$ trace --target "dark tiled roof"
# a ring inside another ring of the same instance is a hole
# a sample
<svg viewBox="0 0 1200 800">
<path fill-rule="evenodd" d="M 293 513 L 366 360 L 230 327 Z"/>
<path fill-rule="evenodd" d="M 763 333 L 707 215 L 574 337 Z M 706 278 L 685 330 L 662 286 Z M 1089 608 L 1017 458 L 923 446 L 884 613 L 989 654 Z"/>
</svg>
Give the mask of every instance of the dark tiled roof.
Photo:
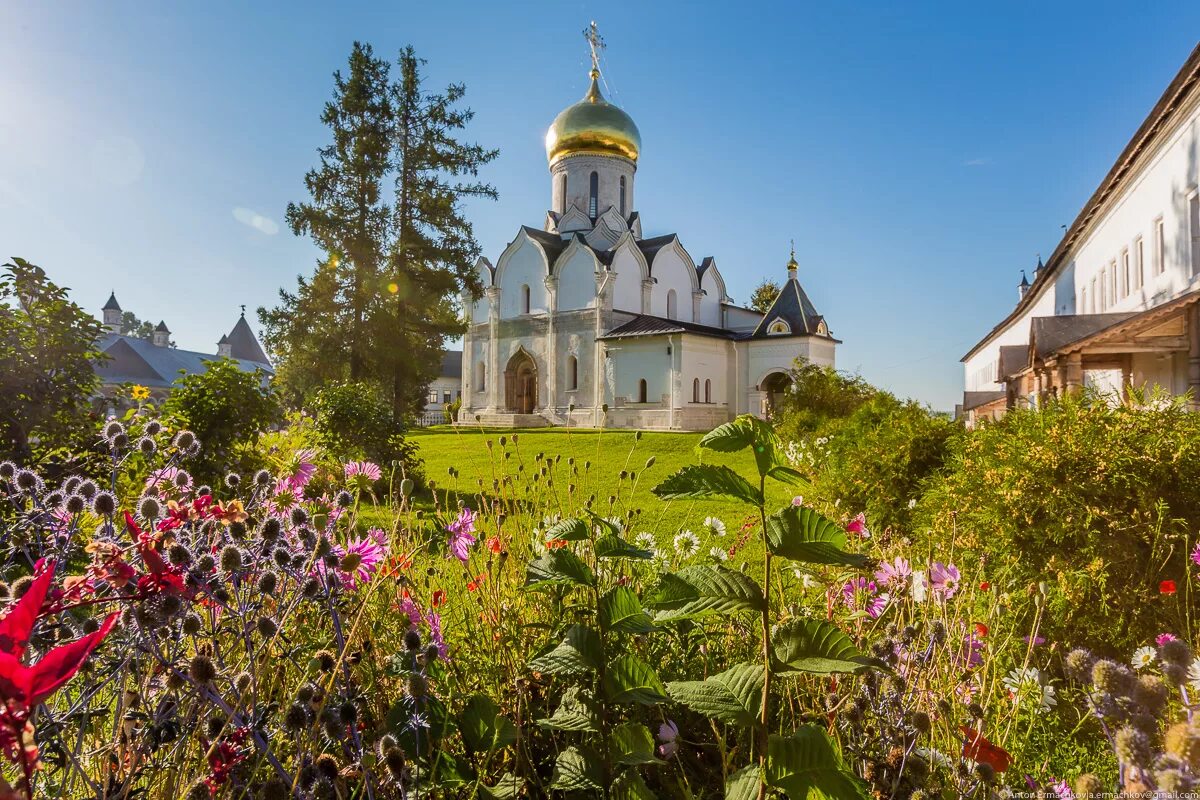
<svg viewBox="0 0 1200 800">
<path fill-rule="evenodd" d="M 636 244 L 646 258 L 648 262 L 652 262 L 655 254 L 675 238 L 675 234 L 666 234 L 666 235 L 654 237 L 637 241 Z"/>
<path fill-rule="evenodd" d="M 1007 393 L 1003 390 L 995 390 L 991 391 L 970 391 L 964 392 L 963 410 L 968 411 L 1005 398 Z"/>
<path fill-rule="evenodd" d="M 268 359 L 250 328 L 243 314 L 230 332 L 227 342 L 230 346 L 232 356 L 236 359 L 263 364 L 270 364 Z"/>
<path fill-rule="evenodd" d="M 679 333 L 688 333 L 726 339 L 744 338 L 737 332 L 695 323 L 667 319 L 655 316 L 638 314 L 632 319 L 616 327 L 598 338 L 603 339 L 612 339 L 642 336 L 650 336 Z"/>
<path fill-rule="evenodd" d="M 111 292 L 109 298 L 101 309 L 104 310 L 121 310 L 121 308 L 115 297 L 115 292 Z"/>
<path fill-rule="evenodd" d="M 105 384 L 135 383 L 153 387 L 169 387 L 179 378 L 181 372 L 189 374 L 200 373 L 206 370 L 205 361 L 217 360 L 218 356 L 173 348 L 156 346 L 151 342 L 133 337 L 110 334 L 101 339 L 97 346 L 111 358 L 96 366 L 96 373 Z M 249 372 L 260 369 L 273 374 L 271 366 L 266 361 L 258 362 L 241 359 L 236 359 L 241 370 Z"/>
<path fill-rule="evenodd" d="M 711 256 L 707 256 L 702 259 L 700 265 L 698 265 L 696 270 L 698 278 L 702 279 L 706 271 L 715 263 L 715 259 Z"/>
<path fill-rule="evenodd" d="M 156 326 L 155 331 L 160 332 L 165 332 L 169 333 L 170 332 L 168 328 L 165 324 L 165 321 L 161 320 L 160 319 L 160 323 Z"/>
<path fill-rule="evenodd" d="M 1031 339 L 1036 358 L 1043 359 L 1064 347 L 1137 315 L 1138 312 L 1076 315 L 1065 315 L 1045 317 L 1037 317 L 1032 320 Z"/>
<path fill-rule="evenodd" d="M 1028 366 L 1029 358 L 1029 350 L 1028 345 L 1001 346 L 999 356 L 997 378 L 1002 381 L 1011 376 L 1016 374 Z"/>
<path fill-rule="evenodd" d="M 765 337 L 769 326 L 776 318 L 781 319 L 788 324 L 792 335 L 817 335 L 818 325 L 822 319 L 796 279 L 792 278 L 786 282 L 753 333 L 754 337 Z"/>
<path fill-rule="evenodd" d="M 564 239 L 558 234 L 548 232 L 528 226 L 521 226 L 528 236 L 538 242 L 543 248 L 551 265 L 568 245 L 569 240 Z"/>
<path fill-rule="evenodd" d="M 440 377 L 457 378 L 462 376 L 463 351 L 446 350 L 443 354 L 441 365 Z"/>
</svg>

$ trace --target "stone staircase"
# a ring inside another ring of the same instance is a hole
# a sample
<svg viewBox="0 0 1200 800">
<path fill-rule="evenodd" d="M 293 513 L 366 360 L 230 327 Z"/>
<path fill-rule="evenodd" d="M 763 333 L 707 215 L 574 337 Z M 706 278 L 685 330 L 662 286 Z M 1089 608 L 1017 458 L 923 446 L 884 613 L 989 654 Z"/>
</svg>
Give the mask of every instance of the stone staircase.
<svg viewBox="0 0 1200 800">
<path fill-rule="evenodd" d="M 460 419 L 457 424 L 464 427 L 476 427 L 480 426 L 494 428 L 532 428 L 549 427 L 556 424 L 545 416 L 538 414 L 499 413 L 480 413 L 477 419 L 473 416 L 465 419 Z"/>
</svg>

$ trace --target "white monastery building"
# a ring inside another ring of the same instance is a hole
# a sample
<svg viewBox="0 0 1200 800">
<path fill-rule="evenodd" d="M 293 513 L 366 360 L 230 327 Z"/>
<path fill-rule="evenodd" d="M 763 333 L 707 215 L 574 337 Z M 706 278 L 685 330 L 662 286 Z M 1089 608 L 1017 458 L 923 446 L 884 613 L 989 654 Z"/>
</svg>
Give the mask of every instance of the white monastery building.
<svg viewBox="0 0 1200 800">
<path fill-rule="evenodd" d="M 1023 276 L 1016 307 L 964 356 L 965 392 L 961 410 L 970 422 L 1003 414 L 1004 410 L 1090 387 L 1102 392 L 1126 395 L 1131 388 L 1153 390 L 1155 386 L 1175 395 L 1191 391 L 1193 407 L 1200 401 L 1200 59 L 1200 46 L 1196 47 L 1043 266 L 1039 258 L 1031 283 Z"/>
<path fill-rule="evenodd" d="M 636 124 L 623 110 L 605 100 L 600 91 L 597 49 L 601 44 L 593 26 L 588 36 L 593 48 L 591 86 L 584 98 L 557 115 L 546 135 L 551 207 L 540 228 L 522 226 L 494 264 L 482 257 L 476 265 L 485 290 L 481 298 L 463 297 L 468 326 L 464 339 L 461 423 L 508 426 L 571 425 L 705 431 L 744 412 L 765 415 L 790 383 L 790 370 L 798 358 L 832 367 L 838 343 L 798 282 L 794 254 L 787 266 L 787 281 L 766 315 L 734 304 L 712 256 L 696 261 L 675 234 L 645 238 L 636 200 L 636 174 L 642 144 Z"/>
</svg>

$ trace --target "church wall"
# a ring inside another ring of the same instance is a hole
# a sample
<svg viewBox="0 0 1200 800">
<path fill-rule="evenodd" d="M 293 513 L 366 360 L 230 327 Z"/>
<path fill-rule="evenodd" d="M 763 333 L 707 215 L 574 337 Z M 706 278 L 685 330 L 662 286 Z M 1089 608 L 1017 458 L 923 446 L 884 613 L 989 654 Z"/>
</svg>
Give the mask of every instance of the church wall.
<svg viewBox="0 0 1200 800">
<path fill-rule="evenodd" d="M 652 276 L 657 282 L 652 290 L 651 307 L 651 315 L 668 318 L 668 295 L 671 290 L 675 290 L 676 302 L 676 314 L 673 318 L 684 321 L 693 321 L 693 303 L 692 299 L 694 266 L 673 248 L 664 247 L 655 256 L 652 266 Z"/>
<path fill-rule="evenodd" d="M 558 265 L 558 289 L 557 306 L 560 311 L 583 309 L 593 306 L 596 298 L 596 273 L 597 263 L 594 257 L 587 250 L 580 248 L 565 262 Z"/>
<path fill-rule="evenodd" d="M 669 408 L 672 355 L 667 353 L 668 337 L 664 336 L 610 340 L 605 343 L 611 365 L 611 373 L 608 377 L 614 406 L 655 406 Z M 647 383 L 647 404 L 638 403 L 640 379 L 645 379 Z"/>
<path fill-rule="evenodd" d="M 530 289 L 530 313 L 543 314 L 548 313 L 548 297 L 545 280 L 548 273 L 544 255 L 538 247 L 527 240 L 501 265 L 498 275 L 500 283 L 500 319 L 508 319 L 520 316 L 524 313 L 521 286 L 528 285 Z"/>
<path fill-rule="evenodd" d="M 762 319 L 763 315 L 752 310 L 726 304 L 723 308 L 724 314 L 724 322 L 722 326 L 730 330 L 754 330 Z"/>
<path fill-rule="evenodd" d="M 684 407 L 700 407 L 717 406 L 727 411 L 736 388 L 730 384 L 727 365 L 733 354 L 733 347 L 729 341 L 710 337 L 684 335 L 682 339 L 681 389 L 680 404 Z M 711 403 L 705 403 L 705 381 L 711 381 Z M 693 401 L 693 387 L 698 379 L 698 401 Z"/>
<path fill-rule="evenodd" d="M 710 267 L 705 273 L 701 282 L 701 287 L 705 292 L 700 303 L 700 317 L 696 321 L 702 324 L 714 327 L 722 327 L 723 319 L 721 303 L 722 294 L 719 282 L 713 272 L 715 268 Z"/>
<path fill-rule="evenodd" d="M 642 268 L 637 259 L 628 248 L 622 248 L 615 256 L 609 270 L 617 274 L 613 291 L 613 308 L 639 314 L 642 313 Z"/>
<path fill-rule="evenodd" d="M 572 404 L 580 411 L 580 416 L 586 416 L 582 409 L 591 409 L 594 404 L 596 382 L 600 375 L 595 363 L 595 317 L 593 311 L 561 313 L 555 317 L 555 327 L 557 358 L 557 386 L 555 410 L 561 415 L 567 415 Z M 570 381 L 569 360 L 573 355 L 577 360 L 577 383 L 573 388 Z M 591 424 L 590 417 L 587 422 L 582 424 Z"/>
<path fill-rule="evenodd" d="M 626 218 L 633 210 L 635 165 L 628 160 L 617 156 L 607 156 L 595 154 L 583 154 L 561 158 L 552 169 L 552 198 L 553 208 L 556 212 L 564 213 L 566 208 L 573 205 L 587 214 L 589 210 L 590 192 L 590 176 L 593 171 L 597 172 L 598 185 L 596 217 L 600 216 L 610 208 L 616 208 L 620 213 L 620 179 L 624 175 L 626 183 Z M 563 205 L 563 175 L 565 175 L 566 203 Z"/>
<path fill-rule="evenodd" d="M 492 286 L 492 274 L 490 269 L 485 265 L 481 263 L 478 267 L 479 280 L 484 290 L 478 298 L 469 306 L 471 321 L 478 323 L 486 322 L 489 314 L 489 302 L 487 297 L 486 290 Z"/>
</svg>

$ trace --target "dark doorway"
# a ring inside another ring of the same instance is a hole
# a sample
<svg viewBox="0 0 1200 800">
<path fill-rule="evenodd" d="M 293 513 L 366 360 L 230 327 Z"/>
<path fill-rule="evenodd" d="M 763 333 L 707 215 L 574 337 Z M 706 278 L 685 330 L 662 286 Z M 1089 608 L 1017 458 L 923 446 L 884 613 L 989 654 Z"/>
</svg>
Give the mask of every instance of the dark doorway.
<svg viewBox="0 0 1200 800">
<path fill-rule="evenodd" d="M 532 414 L 537 406 L 537 372 L 536 363 L 526 351 L 520 349 L 510 360 L 505 371 L 505 383 L 506 405 L 509 412 L 524 414 Z"/>
</svg>

